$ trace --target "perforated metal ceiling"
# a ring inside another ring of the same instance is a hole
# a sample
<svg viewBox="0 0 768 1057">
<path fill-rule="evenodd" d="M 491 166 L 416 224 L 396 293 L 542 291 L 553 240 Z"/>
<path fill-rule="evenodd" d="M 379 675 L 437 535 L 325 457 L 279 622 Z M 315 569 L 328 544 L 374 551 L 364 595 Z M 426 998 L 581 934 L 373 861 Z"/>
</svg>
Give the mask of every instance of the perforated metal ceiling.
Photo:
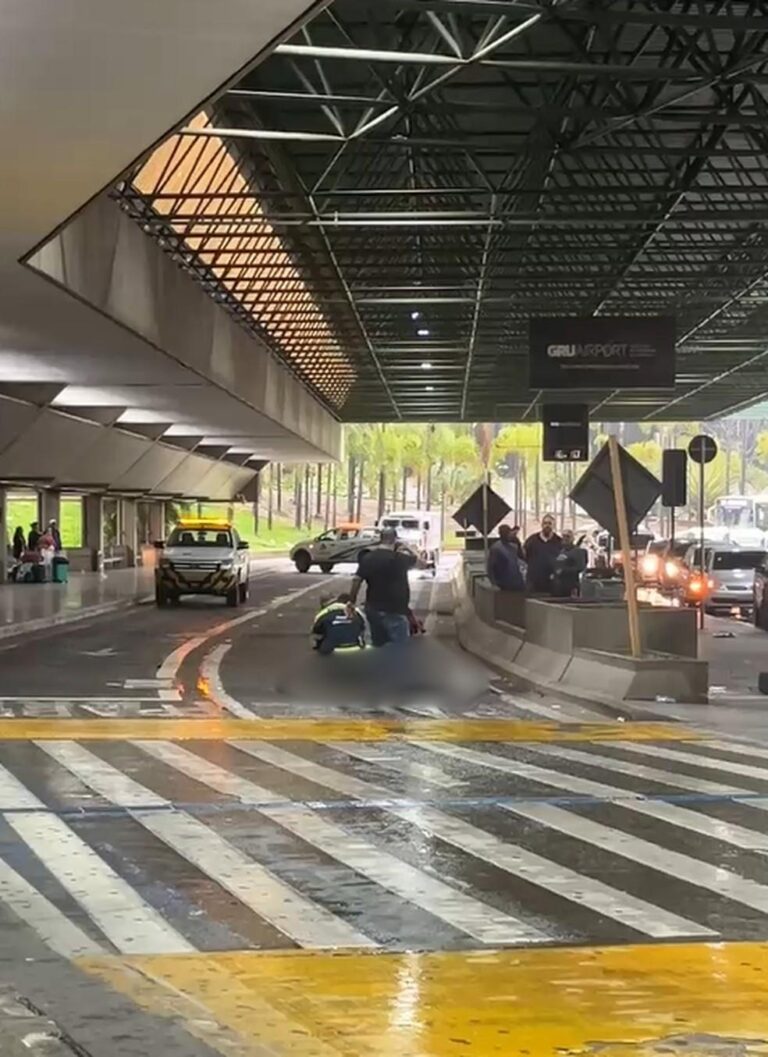
<svg viewBox="0 0 768 1057">
<path fill-rule="evenodd" d="M 765 2 L 570 0 L 537 3 L 491 0 L 337 0 L 218 101 L 209 118 L 194 122 L 114 192 L 131 214 L 244 322 L 265 334 L 277 351 L 341 419 L 521 419 L 533 416 L 541 395 L 527 386 L 527 319 L 538 314 L 676 314 L 679 325 L 679 377 L 675 393 L 624 391 L 586 393 L 595 415 L 604 419 L 698 419 L 736 409 L 768 395 L 768 176 L 768 6 Z M 181 161 L 196 154 L 194 179 Z"/>
</svg>

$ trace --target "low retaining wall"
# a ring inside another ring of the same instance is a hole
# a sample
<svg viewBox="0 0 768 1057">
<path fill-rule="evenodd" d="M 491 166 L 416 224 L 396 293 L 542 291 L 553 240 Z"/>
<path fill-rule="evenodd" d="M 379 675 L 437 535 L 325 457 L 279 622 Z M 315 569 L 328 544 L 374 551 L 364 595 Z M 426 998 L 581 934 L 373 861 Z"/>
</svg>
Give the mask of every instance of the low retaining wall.
<svg viewBox="0 0 768 1057">
<path fill-rule="evenodd" d="M 469 561 L 458 566 L 456 581 L 458 600 L 456 614 L 458 638 L 465 648 L 528 683 L 547 690 L 557 688 L 614 700 L 652 700 L 659 696 L 706 704 L 709 678 L 707 662 L 697 659 L 696 613 L 692 610 L 642 606 L 640 611 L 641 635 L 646 656 L 637 660 L 630 657 L 626 603 L 562 602 L 528 598 L 523 593 L 501 592 L 492 587 L 475 561 Z"/>
</svg>

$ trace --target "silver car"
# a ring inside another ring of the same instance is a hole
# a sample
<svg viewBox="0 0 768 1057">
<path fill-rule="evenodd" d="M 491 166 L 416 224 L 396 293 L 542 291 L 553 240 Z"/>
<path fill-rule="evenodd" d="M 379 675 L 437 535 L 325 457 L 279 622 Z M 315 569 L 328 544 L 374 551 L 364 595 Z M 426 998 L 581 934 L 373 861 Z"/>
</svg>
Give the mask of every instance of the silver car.
<svg viewBox="0 0 768 1057">
<path fill-rule="evenodd" d="M 737 608 L 743 610 L 751 610 L 753 603 L 753 588 L 756 568 L 761 565 L 766 556 L 765 550 L 739 547 L 732 544 L 717 544 L 704 547 L 707 581 L 707 599 L 706 608 L 709 610 Z M 699 568 L 699 548 L 691 547 L 687 555 L 689 567 Z"/>
</svg>

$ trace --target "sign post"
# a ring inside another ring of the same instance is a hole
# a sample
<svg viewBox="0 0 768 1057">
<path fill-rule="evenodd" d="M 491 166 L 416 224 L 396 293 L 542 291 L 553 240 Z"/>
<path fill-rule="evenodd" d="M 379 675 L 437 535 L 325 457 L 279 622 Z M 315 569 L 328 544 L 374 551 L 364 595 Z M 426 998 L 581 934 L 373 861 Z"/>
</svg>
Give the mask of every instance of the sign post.
<svg viewBox="0 0 768 1057">
<path fill-rule="evenodd" d="M 623 479 L 621 469 L 619 445 L 615 435 L 611 435 L 608 439 L 611 471 L 618 529 L 618 533 L 624 571 L 629 630 L 630 648 L 632 658 L 639 658 L 642 654 L 642 649 L 639 616 L 634 570 L 632 562 L 630 536 Z"/>
<path fill-rule="evenodd" d="M 705 562 L 705 497 L 704 493 L 705 485 L 705 476 L 704 467 L 716 457 L 718 450 L 716 441 L 708 435 L 697 435 L 691 441 L 688 448 L 689 457 L 699 465 L 699 510 L 700 532 L 700 568 L 702 584 L 702 596 L 699 608 L 699 628 L 704 629 L 704 618 L 705 588 L 707 581 Z"/>
</svg>

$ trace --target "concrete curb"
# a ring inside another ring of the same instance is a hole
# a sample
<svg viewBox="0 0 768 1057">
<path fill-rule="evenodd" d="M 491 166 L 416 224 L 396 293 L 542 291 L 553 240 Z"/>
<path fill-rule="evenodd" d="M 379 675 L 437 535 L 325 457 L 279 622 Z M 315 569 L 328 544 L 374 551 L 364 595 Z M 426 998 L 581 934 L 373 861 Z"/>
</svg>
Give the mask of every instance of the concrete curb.
<svg viewBox="0 0 768 1057">
<path fill-rule="evenodd" d="M 86 606 L 71 612 L 65 611 L 18 623 L 0 626 L 0 642 L 27 634 L 56 629 L 118 612 L 126 611 L 153 601 L 153 597 L 144 595 L 129 599 L 122 599 L 90 606 Z"/>
<path fill-rule="evenodd" d="M 549 681 L 509 659 L 484 646 L 482 634 L 475 634 L 475 622 L 480 629 L 482 623 L 472 610 L 468 617 L 463 616 L 463 608 L 456 580 L 451 583 L 454 599 L 454 616 L 457 638 L 462 648 L 505 674 L 510 675 L 527 690 L 531 690 L 548 699 L 568 704 L 575 704 L 601 713 L 609 719 L 624 721 L 644 720 L 669 722 L 669 717 L 649 710 L 645 703 L 634 708 L 631 702 L 616 699 L 593 691 L 588 692 Z"/>
<path fill-rule="evenodd" d="M 0 1053 L 5 1057 L 70 1057 L 79 1057 L 84 1051 L 72 1047 L 63 1036 L 57 1025 L 43 1014 L 8 991 L 1 991 L 0 996 Z"/>
</svg>

